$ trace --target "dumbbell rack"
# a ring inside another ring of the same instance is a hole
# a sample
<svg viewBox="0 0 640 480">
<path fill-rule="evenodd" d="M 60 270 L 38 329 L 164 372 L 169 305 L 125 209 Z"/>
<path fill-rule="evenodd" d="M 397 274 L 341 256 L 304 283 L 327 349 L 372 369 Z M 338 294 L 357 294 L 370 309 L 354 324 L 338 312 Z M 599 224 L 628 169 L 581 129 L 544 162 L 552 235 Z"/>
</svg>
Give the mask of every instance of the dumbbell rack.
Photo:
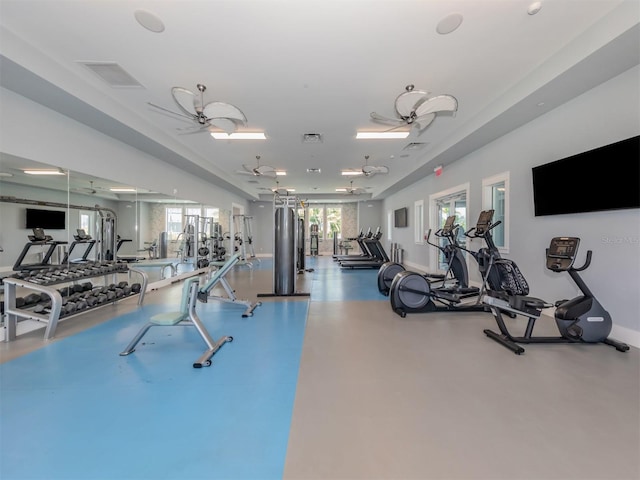
<svg viewBox="0 0 640 480">
<path fill-rule="evenodd" d="M 52 287 L 56 285 L 66 284 L 103 276 L 107 284 L 109 276 L 116 280 L 118 273 L 134 272 L 141 276 L 142 281 L 138 299 L 138 305 L 142 305 L 147 286 L 148 278 L 145 272 L 131 267 L 125 264 L 118 264 L 117 269 L 106 272 L 98 272 L 69 279 L 54 280 L 44 284 L 37 284 L 24 279 L 9 277 L 3 278 L 5 311 L 4 320 L 4 341 L 8 342 L 16 339 L 17 333 L 17 324 L 20 319 L 37 321 L 47 324 L 44 334 L 44 340 L 51 339 L 55 334 L 63 304 L 63 298 L 59 291 Z M 48 313 L 37 313 L 29 309 L 18 308 L 16 303 L 18 287 L 49 295 L 51 302 L 51 306 Z M 65 317 L 65 319 L 87 312 L 108 304 L 112 304 L 122 299 L 131 297 L 132 295 L 112 299 L 111 300 L 93 307 L 83 309 Z"/>
</svg>

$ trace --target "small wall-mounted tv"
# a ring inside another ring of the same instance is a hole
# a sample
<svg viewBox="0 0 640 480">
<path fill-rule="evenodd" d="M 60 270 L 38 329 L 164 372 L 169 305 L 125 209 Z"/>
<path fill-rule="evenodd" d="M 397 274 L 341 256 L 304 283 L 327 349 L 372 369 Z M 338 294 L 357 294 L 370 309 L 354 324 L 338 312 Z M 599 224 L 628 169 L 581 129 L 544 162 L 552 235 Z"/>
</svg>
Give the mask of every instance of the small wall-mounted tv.
<svg viewBox="0 0 640 480">
<path fill-rule="evenodd" d="M 625 209 L 640 208 L 640 136 L 636 136 L 624 140 L 532 168 L 534 210 L 535 216 L 541 216 Z"/>
<path fill-rule="evenodd" d="M 41 228 L 46 230 L 66 229 L 65 220 L 65 211 L 52 210 L 36 209 L 26 208 L 26 229 Z"/>
<path fill-rule="evenodd" d="M 394 210 L 394 228 L 403 228 L 408 226 L 408 208 L 406 207 Z"/>
</svg>

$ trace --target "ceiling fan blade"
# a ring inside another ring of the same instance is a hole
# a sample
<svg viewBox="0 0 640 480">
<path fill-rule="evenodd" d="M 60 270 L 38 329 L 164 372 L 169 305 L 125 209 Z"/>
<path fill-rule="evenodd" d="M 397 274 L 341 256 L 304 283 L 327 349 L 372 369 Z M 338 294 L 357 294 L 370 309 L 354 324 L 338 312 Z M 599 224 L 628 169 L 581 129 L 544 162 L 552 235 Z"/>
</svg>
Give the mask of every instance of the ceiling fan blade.
<svg viewBox="0 0 640 480">
<path fill-rule="evenodd" d="M 458 105 L 457 99 L 450 95 L 439 95 L 428 99 L 422 103 L 416 108 L 415 112 L 418 117 L 421 117 L 428 114 L 444 111 L 453 112 L 457 111 Z"/>
<path fill-rule="evenodd" d="M 366 165 L 362 167 L 362 173 L 369 177 L 378 173 L 384 174 L 389 173 L 389 167 L 387 167 L 383 165 L 378 166 L 370 165 Z"/>
<path fill-rule="evenodd" d="M 277 174 L 275 168 L 267 165 L 263 165 L 256 167 L 253 171 L 257 173 L 257 175 L 264 176 L 272 178 L 276 178 Z"/>
<path fill-rule="evenodd" d="M 254 167 L 243 164 L 243 167 L 246 172 L 252 175 L 259 175 L 259 174 Z"/>
<path fill-rule="evenodd" d="M 436 113 L 430 113 L 419 117 L 414 121 L 413 125 L 421 132 L 432 123 L 436 116 Z"/>
<path fill-rule="evenodd" d="M 148 105 L 160 111 L 157 113 L 167 113 L 176 116 L 180 117 L 182 119 L 187 119 L 191 121 L 193 121 L 195 117 L 192 115 L 188 115 L 188 116 L 182 113 L 175 112 L 173 111 L 157 105 L 150 102 L 148 102 Z"/>
<path fill-rule="evenodd" d="M 235 173 L 243 175 L 246 175 L 255 176 L 255 173 L 251 172 L 252 171 L 241 170 L 237 170 Z"/>
<path fill-rule="evenodd" d="M 396 125 L 404 125 L 405 123 L 403 120 L 399 119 L 394 119 L 380 115 L 375 112 L 371 112 L 370 115 L 371 119 L 376 122 L 387 124 Z"/>
<path fill-rule="evenodd" d="M 404 92 L 397 97 L 395 101 L 395 109 L 397 113 L 400 117 L 409 117 L 416 108 L 416 104 L 418 104 L 426 98 L 428 93 L 420 90 L 412 90 Z"/>
<path fill-rule="evenodd" d="M 206 123 L 210 125 L 218 128 L 224 131 L 228 134 L 233 133 L 237 127 L 235 123 L 231 120 L 227 118 L 207 118 Z"/>
<path fill-rule="evenodd" d="M 203 133 L 210 133 L 210 126 L 208 125 L 201 125 L 197 124 L 199 125 L 194 125 L 190 127 L 179 128 L 177 129 L 180 135 L 196 134 Z"/>
<path fill-rule="evenodd" d="M 196 109 L 197 99 L 196 95 L 192 92 L 188 90 L 181 87 L 172 87 L 171 92 L 174 100 L 180 109 L 188 115 L 197 117 L 198 113 Z"/>
<path fill-rule="evenodd" d="M 203 113 L 208 119 L 223 118 L 233 120 L 242 124 L 246 124 L 247 120 L 242 111 L 236 107 L 234 105 L 222 102 L 211 102 L 204 106 Z"/>
</svg>

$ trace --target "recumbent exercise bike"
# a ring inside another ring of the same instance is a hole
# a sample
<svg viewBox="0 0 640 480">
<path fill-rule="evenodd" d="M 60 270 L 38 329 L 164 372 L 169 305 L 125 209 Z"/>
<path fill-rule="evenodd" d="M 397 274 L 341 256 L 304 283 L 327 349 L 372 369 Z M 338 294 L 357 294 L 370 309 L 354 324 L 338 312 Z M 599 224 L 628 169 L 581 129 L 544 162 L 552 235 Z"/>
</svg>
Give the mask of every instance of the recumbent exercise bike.
<svg viewBox="0 0 640 480">
<path fill-rule="evenodd" d="M 505 259 L 496 260 L 495 267 L 501 279 L 501 291 L 488 291 L 482 301 L 489 307 L 497 323 L 500 333 L 485 328 L 484 333 L 489 337 L 517 354 L 522 354 L 525 350 L 518 344 L 541 343 L 602 343 L 612 346 L 621 352 L 629 351 L 629 346 L 621 342 L 608 338 L 612 328 L 612 320 L 610 315 L 594 296 L 578 273 L 586 269 L 591 263 L 592 251 L 588 250 L 584 266 L 577 268 L 573 266 L 580 241 L 578 237 L 554 237 L 546 251 L 546 267 L 553 272 L 568 272 L 583 294 L 572 299 L 563 300 L 550 304 L 541 299 L 529 296 L 529 287 L 521 272 L 513 261 Z M 533 337 L 535 322 L 539 317 L 543 308 L 550 308 L 556 306 L 555 319 L 560 336 L 554 337 Z M 515 336 L 510 333 L 502 317 L 503 312 L 509 315 L 519 315 L 529 318 L 523 336 Z"/>
</svg>

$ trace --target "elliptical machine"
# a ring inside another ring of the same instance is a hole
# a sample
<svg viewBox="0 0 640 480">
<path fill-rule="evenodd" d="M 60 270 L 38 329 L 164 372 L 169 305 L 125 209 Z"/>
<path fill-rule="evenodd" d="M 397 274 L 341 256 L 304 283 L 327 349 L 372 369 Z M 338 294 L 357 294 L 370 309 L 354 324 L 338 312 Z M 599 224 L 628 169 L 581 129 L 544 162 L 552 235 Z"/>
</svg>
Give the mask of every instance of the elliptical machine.
<svg viewBox="0 0 640 480">
<path fill-rule="evenodd" d="M 440 283 L 442 289 L 449 281 L 454 281 L 454 288 L 468 288 L 468 272 L 466 264 L 457 241 L 457 232 L 460 227 L 455 222 L 457 217 L 454 215 L 447 217 L 443 226 L 434 233 L 436 237 L 447 239 L 448 243 L 444 246 L 430 241 L 431 229 L 428 232 L 426 240 L 428 244 L 437 248 L 443 253 L 447 266 L 446 274 L 432 274 L 428 273 L 423 275 L 432 285 L 435 282 Z M 388 297 L 392 282 L 396 275 L 406 270 L 402 264 L 393 261 L 384 263 L 378 271 L 377 282 L 379 292 Z"/>
<path fill-rule="evenodd" d="M 612 328 L 611 316 L 598 301 L 578 273 L 588 268 L 591 262 L 592 250 L 587 251 L 585 263 L 580 267 L 573 266 L 581 239 L 574 237 L 554 237 L 546 251 L 546 267 L 553 272 L 568 272 L 583 294 L 572 299 L 562 300 L 550 304 L 538 298 L 528 296 L 529 290 L 528 285 L 514 262 L 504 259 L 496 262 L 496 269 L 501 279 L 501 284 L 505 287 L 502 292 L 489 291 L 483 299 L 484 303 L 489 306 L 499 327 L 500 334 L 485 328 L 484 334 L 517 354 L 522 354 L 525 350 L 518 343 L 602 343 L 612 346 L 622 353 L 629 350 L 629 345 L 608 338 Z M 555 319 L 560 336 L 556 337 L 533 337 L 534 322 L 540 317 L 542 308 L 548 308 L 556 306 Z M 502 317 L 503 313 L 527 316 L 528 321 L 524 334 L 520 336 L 513 336 L 508 330 Z"/>
<path fill-rule="evenodd" d="M 459 246 L 455 248 L 470 252 L 477 262 L 483 279 L 482 288 L 472 287 L 460 288 L 452 287 L 434 288 L 426 277 L 416 272 L 404 271 L 395 275 L 391 284 L 389 294 L 391 306 L 394 312 L 404 318 L 407 313 L 424 313 L 436 311 L 464 311 L 469 312 L 488 311 L 487 306 L 481 302 L 481 296 L 487 284 L 494 290 L 500 290 L 500 285 L 496 282 L 496 278 L 492 271 L 492 266 L 495 260 L 500 258 L 498 250 L 491 238 L 491 230 L 501 223 L 499 222 L 492 223 L 494 210 L 481 211 L 477 225 L 464 234 L 471 238 L 482 238 L 488 246 L 475 252 Z M 462 303 L 462 300 L 472 297 L 478 297 L 475 302 Z"/>
</svg>

